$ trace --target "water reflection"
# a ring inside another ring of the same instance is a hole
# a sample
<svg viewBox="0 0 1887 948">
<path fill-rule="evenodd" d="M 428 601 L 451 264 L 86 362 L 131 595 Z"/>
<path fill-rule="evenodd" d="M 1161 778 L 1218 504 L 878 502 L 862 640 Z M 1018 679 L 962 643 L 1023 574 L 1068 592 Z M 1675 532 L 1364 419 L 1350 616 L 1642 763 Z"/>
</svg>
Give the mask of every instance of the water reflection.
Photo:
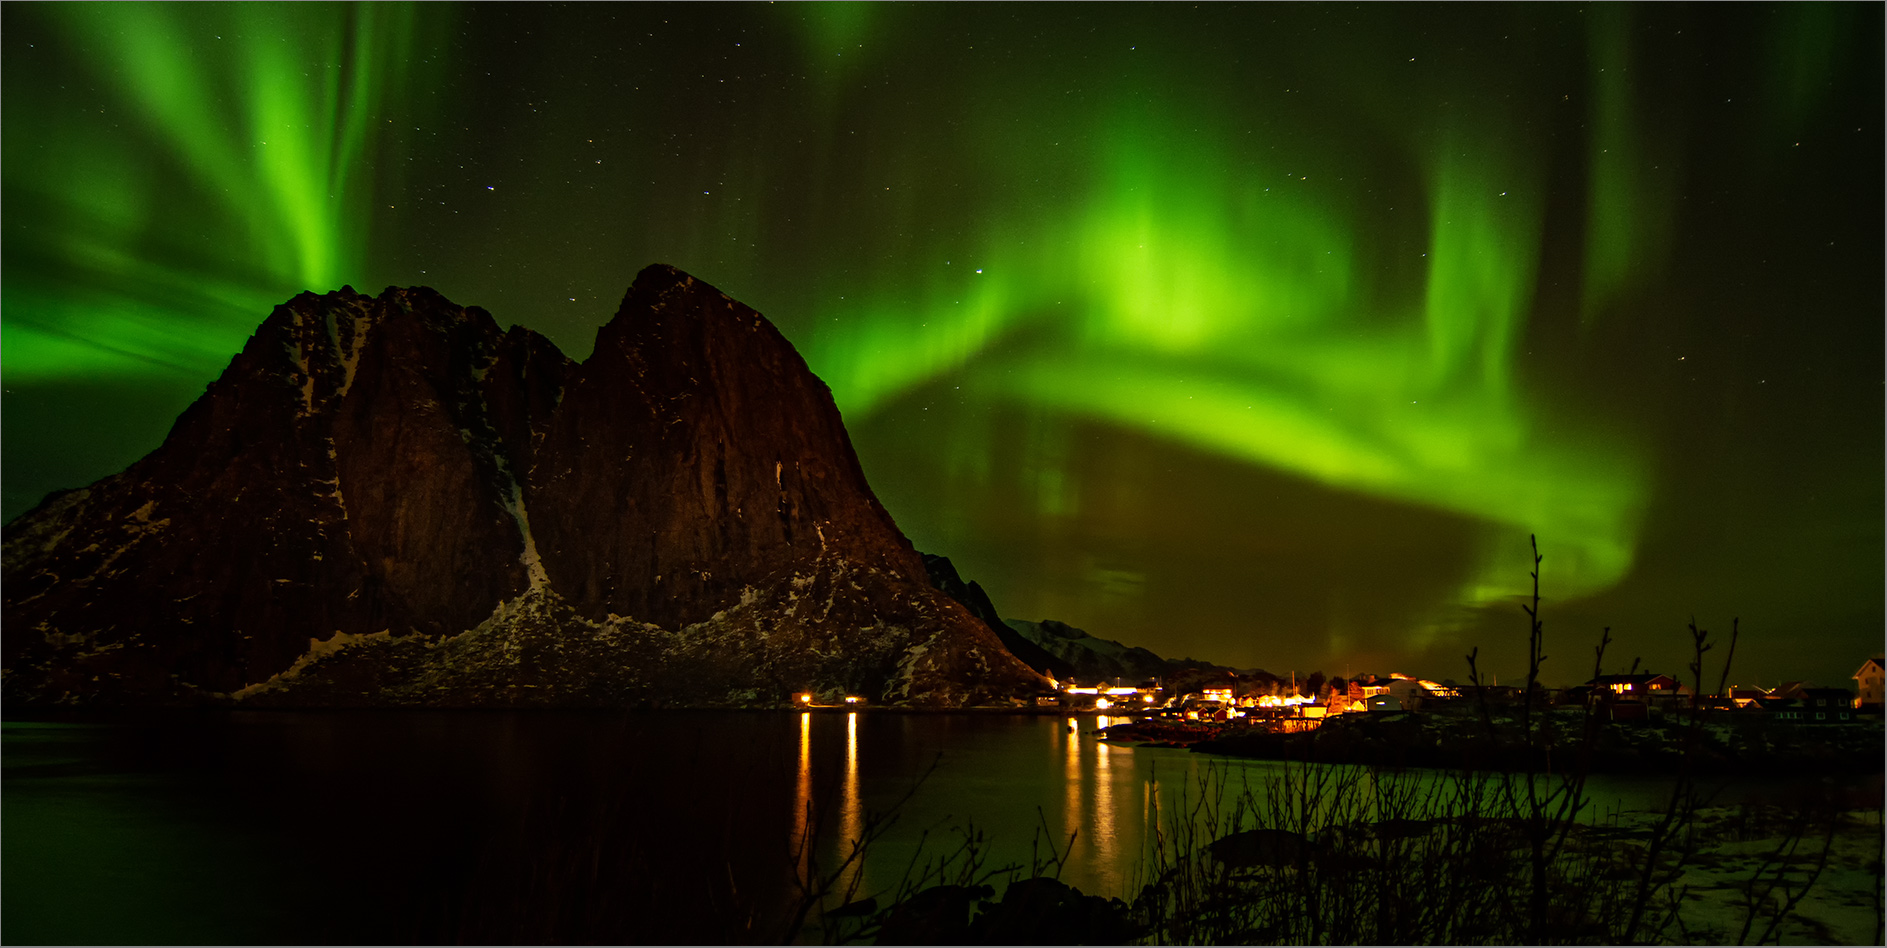
<svg viewBox="0 0 1887 948">
<path fill-rule="evenodd" d="M 1114 801 L 1113 760 L 1114 749 L 1103 741 L 1096 744 L 1097 756 L 1094 775 L 1095 787 L 1095 811 L 1091 821 L 1095 854 L 1103 865 L 1111 865 L 1116 856 L 1117 832 L 1117 818 Z"/>
<path fill-rule="evenodd" d="M 792 843 L 794 847 L 798 877 L 804 882 L 809 882 L 808 873 L 812 847 L 808 837 L 812 803 L 811 712 L 802 712 L 799 716 L 799 747 Z"/>
<path fill-rule="evenodd" d="M 843 862 L 869 811 L 898 817 L 861 872 L 859 896 L 887 897 L 914 857 L 937 858 L 953 847 L 949 828 L 972 822 L 989 843 L 984 866 L 1028 865 L 1037 830 L 1079 835 L 1059 878 L 1089 894 L 1125 897 L 1161 817 L 1188 814 L 1211 767 L 1236 791 L 1247 779 L 1261 795 L 1284 764 L 1214 759 L 1177 749 L 1094 744 L 1083 723 L 1063 716 L 929 715 L 846 719 L 843 755 L 836 714 L 757 715 L 740 713 L 363 715 L 284 713 L 153 719 L 76 729 L 7 724 L 0 811 L 6 943 L 271 943 L 297 931 L 305 941 L 348 944 L 384 941 L 621 943 L 629 933 L 648 941 L 732 943 L 756 938 L 741 914 L 811 862 L 795 845 L 809 834 L 828 868 Z M 1597 815 L 1619 808 L 1662 810 L 1667 780 L 1596 774 L 1588 784 Z M 362 785 L 385 786 L 387 798 L 441 801 L 421 808 L 334 808 Z M 335 878 L 362 878 L 362 892 L 309 916 L 306 893 Z M 1743 785 L 1715 802 L 1800 797 L 1792 779 Z M 616 908 L 594 917 L 574 908 L 603 897 Z M 615 919 L 634 920 L 630 931 L 607 928 Z"/>
<path fill-rule="evenodd" d="M 1081 791 L 1084 784 L 1080 758 L 1080 738 L 1077 719 L 1071 717 L 1067 719 L 1063 733 L 1065 768 L 1063 776 L 1065 792 L 1063 811 L 1065 820 L 1060 844 L 1077 835 L 1082 826 L 1081 813 Z"/>
<path fill-rule="evenodd" d="M 845 770 L 841 811 L 841 831 L 845 840 L 854 841 L 862 839 L 864 831 L 864 806 L 860 792 L 858 723 L 859 712 L 847 712 L 847 727 Z"/>
<path fill-rule="evenodd" d="M 1111 745 L 1093 732 L 1123 719 L 1119 715 L 1090 717 L 913 717 L 893 737 L 866 726 L 860 733 L 848 719 L 846 763 L 841 771 L 832 757 L 814 767 L 843 782 L 841 821 L 821 837 L 822 855 L 842 862 L 862 828 L 864 812 L 898 815 L 889 833 L 872 845 L 870 864 L 860 871 L 860 895 L 882 895 L 894 887 L 914 857 L 927 861 L 944 855 L 952 828 L 972 823 L 988 842 L 985 865 L 1029 865 L 1031 841 L 1047 829 L 1058 852 L 1075 837 L 1060 879 L 1086 892 L 1110 896 L 1125 895 L 1148 848 L 1157 845 L 1161 820 L 1194 810 L 1208 772 L 1216 769 L 1225 788 L 1234 793 L 1249 783 L 1258 793 L 1286 766 L 1278 762 L 1216 759 L 1175 749 Z M 911 793 L 914 783 L 941 754 L 940 766 Z M 872 744 L 873 767 L 862 765 L 867 743 Z"/>
</svg>

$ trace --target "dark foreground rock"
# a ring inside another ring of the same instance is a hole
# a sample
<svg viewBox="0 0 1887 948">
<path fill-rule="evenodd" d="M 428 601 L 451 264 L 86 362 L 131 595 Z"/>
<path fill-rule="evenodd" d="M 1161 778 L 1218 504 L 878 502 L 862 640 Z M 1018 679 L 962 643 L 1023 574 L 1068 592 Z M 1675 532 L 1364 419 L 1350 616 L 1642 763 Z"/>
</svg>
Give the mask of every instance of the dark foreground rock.
<svg viewBox="0 0 1887 948">
<path fill-rule="evenodd" d="M 932 587 L 923 561 L 870 492 L 830 394 L 788 342 L 759 314 L 672 267 L 652 266 L 639 275 L 585 363 L 572 362 L 544 337 L 420 288 L 301 295 L 275 310 L 156 450 L 117 476 L 51 497 L 4 530 L 4 700 L 8 706 L 237 703 L 295 705 L 565 706 L 783 704 L 799 689 L 921 707 L 1010 702 L 1044 685 L 978 618 Z"/>
<path fill-rule="evenodd" d="M 880 945 L 1105 945 L 1130 943 L 1142 933 L 1131 920 L 1129 907 L 1120 900 L 1088 895 L 1051 877 L 1033 877 L 1010 882 L 999 900 L 992 886 L 951 884 L 930 886 L 881 911 L 871 899 L 827 914 L 828 936 L 843 936 L 847 941 L 863 936 Z M 859 917 L 857 925 L 847 925 L 847 915 Z"/>
</svg>

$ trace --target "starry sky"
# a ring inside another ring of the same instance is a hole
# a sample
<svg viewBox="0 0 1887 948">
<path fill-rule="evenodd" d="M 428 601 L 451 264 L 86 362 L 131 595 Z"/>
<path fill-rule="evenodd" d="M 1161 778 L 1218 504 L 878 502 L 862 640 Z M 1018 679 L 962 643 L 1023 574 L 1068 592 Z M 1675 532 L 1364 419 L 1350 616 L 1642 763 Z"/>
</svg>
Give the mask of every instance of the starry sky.
<svg viewBox="0 0 1887 948">
<path fill-rule="evenodd" d="M 112 474 L 151 449 L 274 305 L 300 291 L 424 284 L 546 334 L 580 360 L 642 266 L 672 263 L 769 315 L 832 389 L 874 489 L 919 549 L 948 555 L 1012 618 L 1053 618 L 1160 653 L 1270 669 L 1465 678 L 1467 648 L 1509 681 L 1523 672 L 1529 535 L 1540 538 L 1551 682 L 1584 680 L 1601 627 L 1613 628 L 1608 665 L 1683 669 L 1689 619 L 1724 634 L 1741 618 L 1735 682 L 1841 684 L 1883 640 L 1883 73 L 1880 5 L 867 4 L 667 5 L 8 4 L 0 8 L 0 385 L 0 483 L 9 520 L 47 493 Z"/>
</svg>

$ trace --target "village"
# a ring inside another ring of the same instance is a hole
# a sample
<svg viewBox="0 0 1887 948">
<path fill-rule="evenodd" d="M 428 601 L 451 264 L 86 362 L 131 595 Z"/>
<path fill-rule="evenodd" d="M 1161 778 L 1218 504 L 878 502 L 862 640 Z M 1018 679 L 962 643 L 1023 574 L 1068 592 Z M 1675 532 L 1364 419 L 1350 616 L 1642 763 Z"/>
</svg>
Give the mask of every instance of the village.
<svg viewBox="0 0 1887 948">
<path fill-rule="evenodd" d="M 1057 682 L 1057 691 L 1036 696 L 1036 708 L 1072 714 L 1095 713 L 1144 721 L 1186 722 L 1202 735 L 1226 728 L 1256 728 L 1278 733 L 1307 732 L 1340 715 L 1413 712 L 1477 713 L 1481 709 L 1510 709 L 1523 704 L 1523 687 L 1497 684 L 1463 685 L 1451 680 L 1437 681 L 1399 673 L 1327 678 L 1318 672 L 1304 678 L 1218 672 L 1128 684 Z M 1719 694 L 1698 695 L 1691 686 L 1671 676 L 1652 672 L 1606 675 L 1558 689 L 1535 686 L 1532 707 L 1590 708 L 1601 721 L 1659 723 L 1668 715 L 1697 707 L 1715 720 L 1804 724 L 1835 724 L 1882 717 L 1884 659 L 1876 655 L 1866 660 L 1852 676 L 1855 688 L 1819 687 L 1803 681 L 1788 681 L 1771 688 L 1732 685 Z"/>
</svg>

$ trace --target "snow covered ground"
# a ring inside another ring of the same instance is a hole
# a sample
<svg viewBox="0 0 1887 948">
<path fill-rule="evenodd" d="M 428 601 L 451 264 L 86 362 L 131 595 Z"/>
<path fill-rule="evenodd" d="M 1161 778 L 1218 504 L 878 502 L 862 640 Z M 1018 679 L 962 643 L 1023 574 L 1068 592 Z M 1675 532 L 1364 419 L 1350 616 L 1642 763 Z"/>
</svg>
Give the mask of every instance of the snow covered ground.
<svg viewBox="0 0 1887 948">
<path fill-rule="evenodd" d="M 1794 824 L 1791 818 L 1800 814 L 1781 807 L 1714 806 L 1698 810 L 1692 848 L 1681 864 L 1679 926 L 1666 934 L 1677 943 L 1714 944 L 1856 945 L 1882 943 L 1882 815 L 1880 809 L 1848 810 Z M 1621 825 L 1649 828 L 1657 814 L 1621 815 Z"/>
</svg>

